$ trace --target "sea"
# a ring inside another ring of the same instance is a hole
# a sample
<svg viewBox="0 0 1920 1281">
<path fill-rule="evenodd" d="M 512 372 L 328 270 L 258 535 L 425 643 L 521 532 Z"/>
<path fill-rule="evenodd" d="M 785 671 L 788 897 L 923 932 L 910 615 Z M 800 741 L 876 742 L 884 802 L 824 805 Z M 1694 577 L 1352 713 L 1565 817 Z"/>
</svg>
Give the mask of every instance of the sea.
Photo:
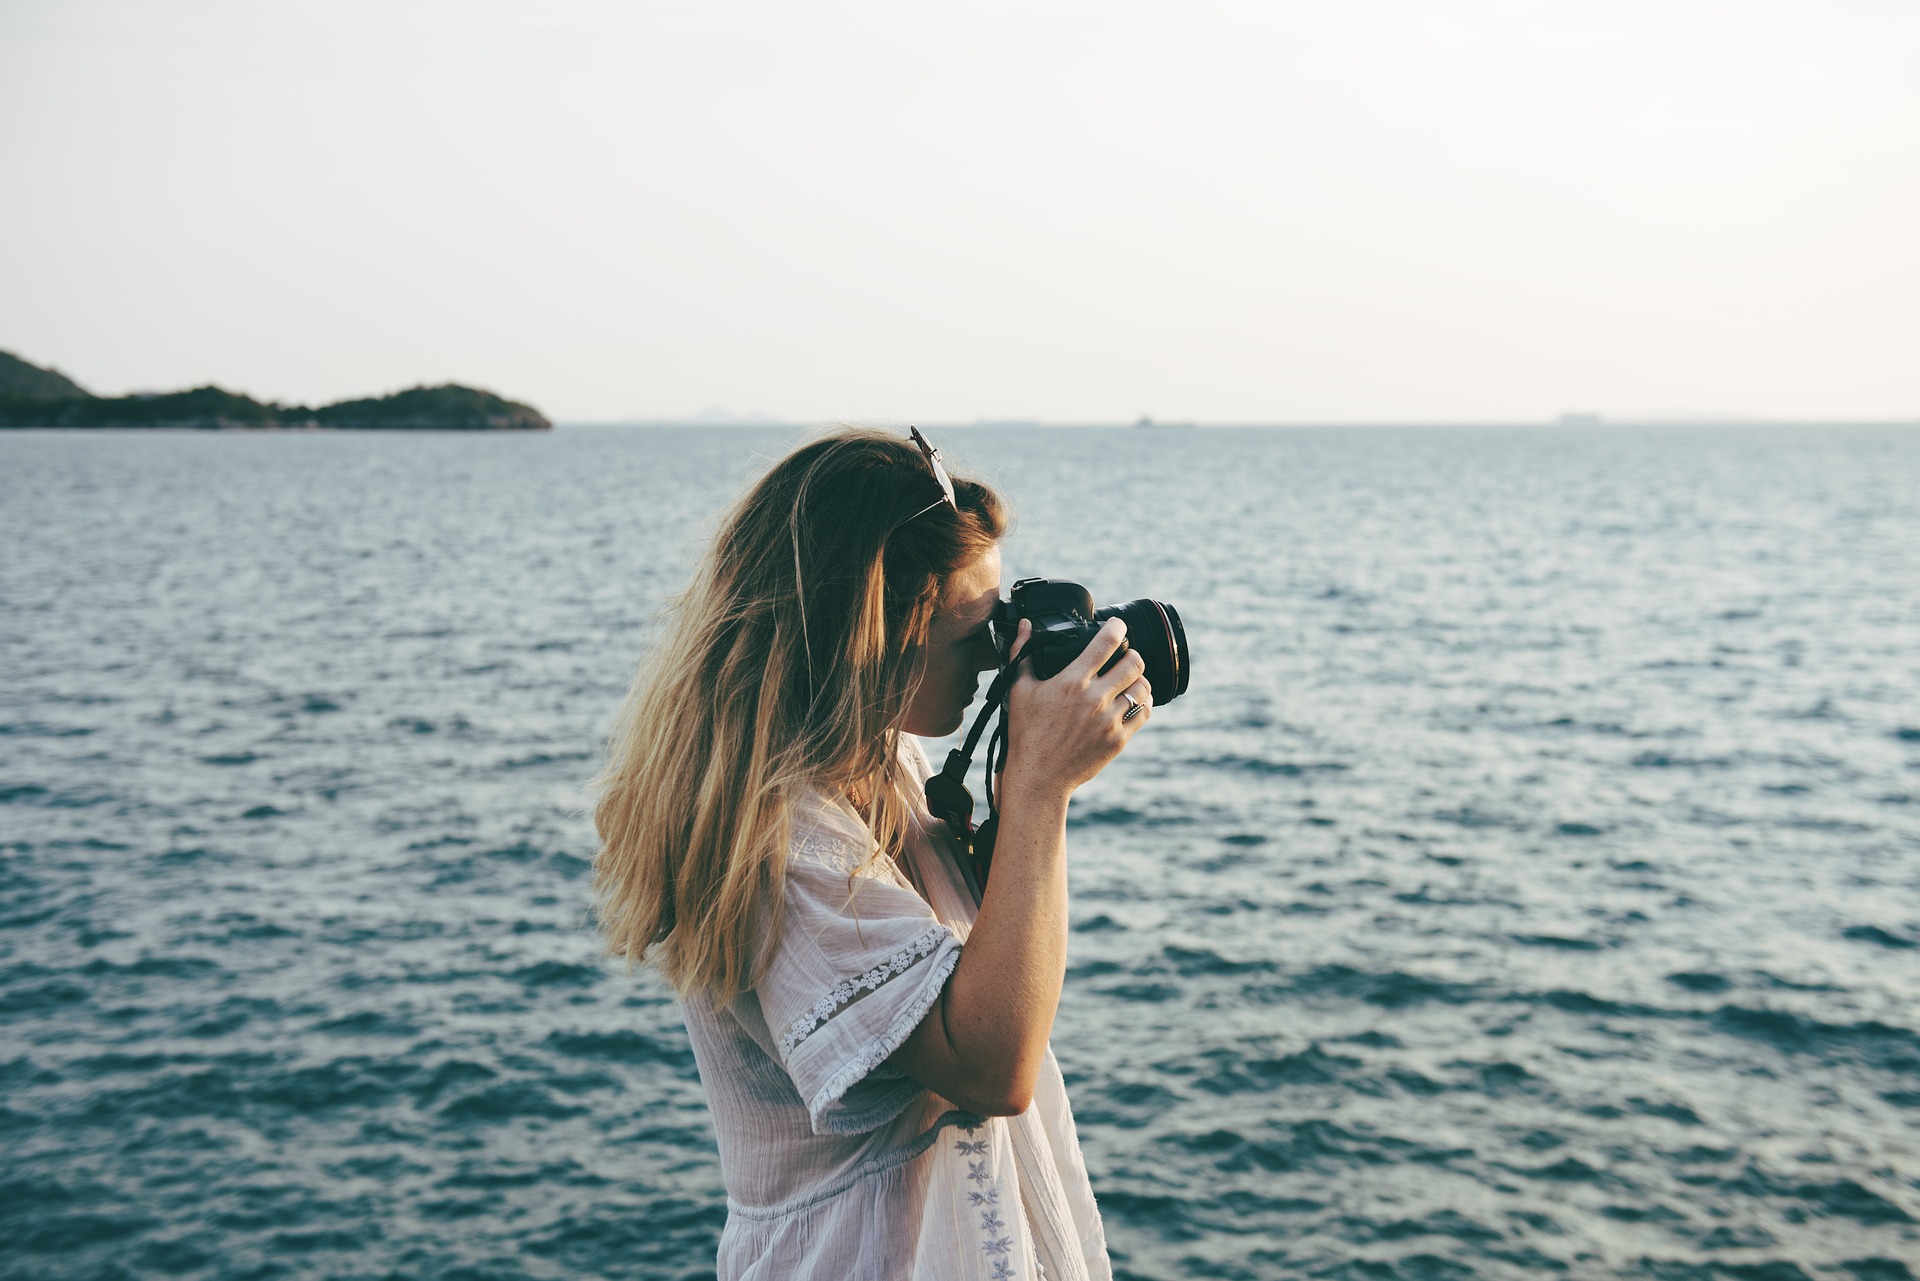
<svg viewBox="0 0 1920 1281">
<path fill-rule="evenodd" d="M 1072 805 L 1070 966 L 1054 1035 L 1119 1277 L 1400 1281 L 1627 1277 L 1671 1281 L 1896 1281 L 1920 1269 L 1920 428 L 1561 425 L 1557 427 L 953 429 L 935 435 L 951 463 L 1001 484 L 1017 510 L 1006 570 L 1083 581 L 1103 604 L 1150 595 L 1178 608 L 1192 649 L 1192 683 Z M 0 445 L 0 1277 L 422 1279 L 709 1278 L 726 1209 L 713 1136 L 683 1024 L 659 981 L 605 956 L 590 924 L 588 780 L 623 691 L 724 503 L 801 435 L 792 429 L 559 429 L 549 434 L 7 432 Z"/>
</svg>

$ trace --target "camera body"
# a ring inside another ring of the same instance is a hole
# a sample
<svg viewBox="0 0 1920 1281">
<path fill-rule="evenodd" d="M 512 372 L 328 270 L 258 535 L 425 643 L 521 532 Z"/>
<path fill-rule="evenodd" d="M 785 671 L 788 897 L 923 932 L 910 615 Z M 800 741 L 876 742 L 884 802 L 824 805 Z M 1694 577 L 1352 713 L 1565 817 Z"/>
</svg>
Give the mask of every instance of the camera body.
<svg viewBox="0 0 1920 1281">
<path fill-rule="evenodd" d="M 1018 624 L 1023 617 L 1033 624 L 1028 646 L 1033 673 L 1040 679 L 1049 679 L 1074 661 L 1083 652 L 1106 620 L 1119 616 L 1127 627 L 1127 638 L 1101 670 L 1108 670 L 1128 649 L 1138 650 L 1146 664 L 1144 674 L 1152 688 L 1154 704 L 1164 704 L 1186 691 L 1190 675 L 1190 658 L 1182 622 L 1174 606 L 1144 597 L 1119 605 L 1096 608 L 1088 590 L 1078 583 L 1032 577 L 1014 583 L 1010 598 L 997 606 L 991 622 L 994 640 L 1004 666 L 1009 661 Z"/>
</svg>

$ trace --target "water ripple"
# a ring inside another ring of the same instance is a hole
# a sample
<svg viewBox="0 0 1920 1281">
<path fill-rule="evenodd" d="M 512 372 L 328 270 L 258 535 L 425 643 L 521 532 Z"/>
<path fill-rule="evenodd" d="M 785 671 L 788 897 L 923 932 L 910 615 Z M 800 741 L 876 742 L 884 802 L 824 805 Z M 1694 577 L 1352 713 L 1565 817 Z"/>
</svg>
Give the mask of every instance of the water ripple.
<svg viewBox="0 0 1920 1281">
<path fill-rule="evenodd" d="M 1920 840 L 1910 823 L 1920 754 L 1920 572 L 1920 434 L 1755 430 L 970 432 L 948 452 L 1000 472 L 1022 516 L 1008 572 L 1083 576 L 1103 600 L 1152 593 L 1180 606 L 1197 656 L 1196 681 L 1073 806 L 1071 967 L 1055 1033 L 1121 1278 L 1646 1278 L 1652 1281 L 1901 1281 L 1920 1255 Z M 665 990 L 604 957 L 588 926 L 591 831 L 579 788 L 665 594 L 677 588 L 713 513 L 782 433 L 556 432 L 544 439 L 7 433 L 0 443 L 0 650 L 0 1136 L 0 1270 L 13 1277 L 710 1277 L 724 1198 L 693 1057 Z M 1124 527 L 1087 521 L 1088 493 L 1129 503 Z"/>
</svg>

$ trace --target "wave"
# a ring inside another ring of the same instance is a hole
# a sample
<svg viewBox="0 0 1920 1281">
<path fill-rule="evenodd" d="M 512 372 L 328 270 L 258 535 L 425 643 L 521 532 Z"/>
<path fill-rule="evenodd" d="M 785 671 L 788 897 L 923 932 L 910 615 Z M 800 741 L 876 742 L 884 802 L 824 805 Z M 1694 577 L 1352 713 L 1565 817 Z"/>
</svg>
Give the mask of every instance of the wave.
<svg viewBox="0 0 1920 1281">
<path fill-rule="evenodd" d="M 1191 759 L 1186 763 L 1194 767 L 1250 774 L 1267 777 L 1301 777 L 1310 775 L 1348 772 L 1351 767 L 1345 763 L 1328 761 L 1299 762 L 1241 755 L 1224 755 L 1215 757 Z"/>
</svg>

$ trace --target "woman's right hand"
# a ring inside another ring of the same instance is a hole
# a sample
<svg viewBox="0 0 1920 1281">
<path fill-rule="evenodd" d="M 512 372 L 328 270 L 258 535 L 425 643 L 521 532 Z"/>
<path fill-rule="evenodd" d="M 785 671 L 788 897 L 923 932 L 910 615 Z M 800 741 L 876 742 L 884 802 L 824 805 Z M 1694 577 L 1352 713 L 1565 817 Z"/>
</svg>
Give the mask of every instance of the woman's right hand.
<svg viewBox="0 0 1920 1281">
<path fill-rule="evenodd" d="M 1017 1115 L 1030 1106 L 1047 1049 L 1064 978 L 1067 943 L 1066 825 L 1069 794 L 1113 759 L 1146 721 L 1152 695 L 1138 653 L 1128 652 L 1103 676 L 1100 671 L 1126 637 L 1121 621 L 1107 621 L 1073 663 L 1046 681 L 1024 670 L 1010 689 L 1007 707 L 1008 749 L 998 788 L 1006 803 L 1000 812 L 993 870 L 964 949 L 938 1001 L 888 1063 L 960 1107 L 987 1115 Z M 1016 656 L 1030 637 L 1031 625 L 1023 619 L 1016 634 Z M 1128 706 L 1124 693 L 1142 705 L 1130 721 L 1121 719 Z"/>
<path fill-rule="evenodd" d="M 1138 652 L 1130 649 L 1104 675 L 1099 672 L 1125 640 L 1126 626 L 1119 618 L 1110 618 L 1073 662 L 1048 680 L 1037 679 L 1029 668 L 1022 671 L 1009 692 L 1007 706 L 1008 750 L 1000 787 L 1010 795 L 1025 792 L 1066 795 L 1089 780 L 1117 756 L 1151 716 L 1152 691 L 1143 674 L 1145 662 Z M 1013 652 L 1016 658 L 1032 634 L 1030 620 L 1020 621 Z M 1139 712 L 1123 721 L 1129 695 L 1139 706 Z"/>
</svg>

